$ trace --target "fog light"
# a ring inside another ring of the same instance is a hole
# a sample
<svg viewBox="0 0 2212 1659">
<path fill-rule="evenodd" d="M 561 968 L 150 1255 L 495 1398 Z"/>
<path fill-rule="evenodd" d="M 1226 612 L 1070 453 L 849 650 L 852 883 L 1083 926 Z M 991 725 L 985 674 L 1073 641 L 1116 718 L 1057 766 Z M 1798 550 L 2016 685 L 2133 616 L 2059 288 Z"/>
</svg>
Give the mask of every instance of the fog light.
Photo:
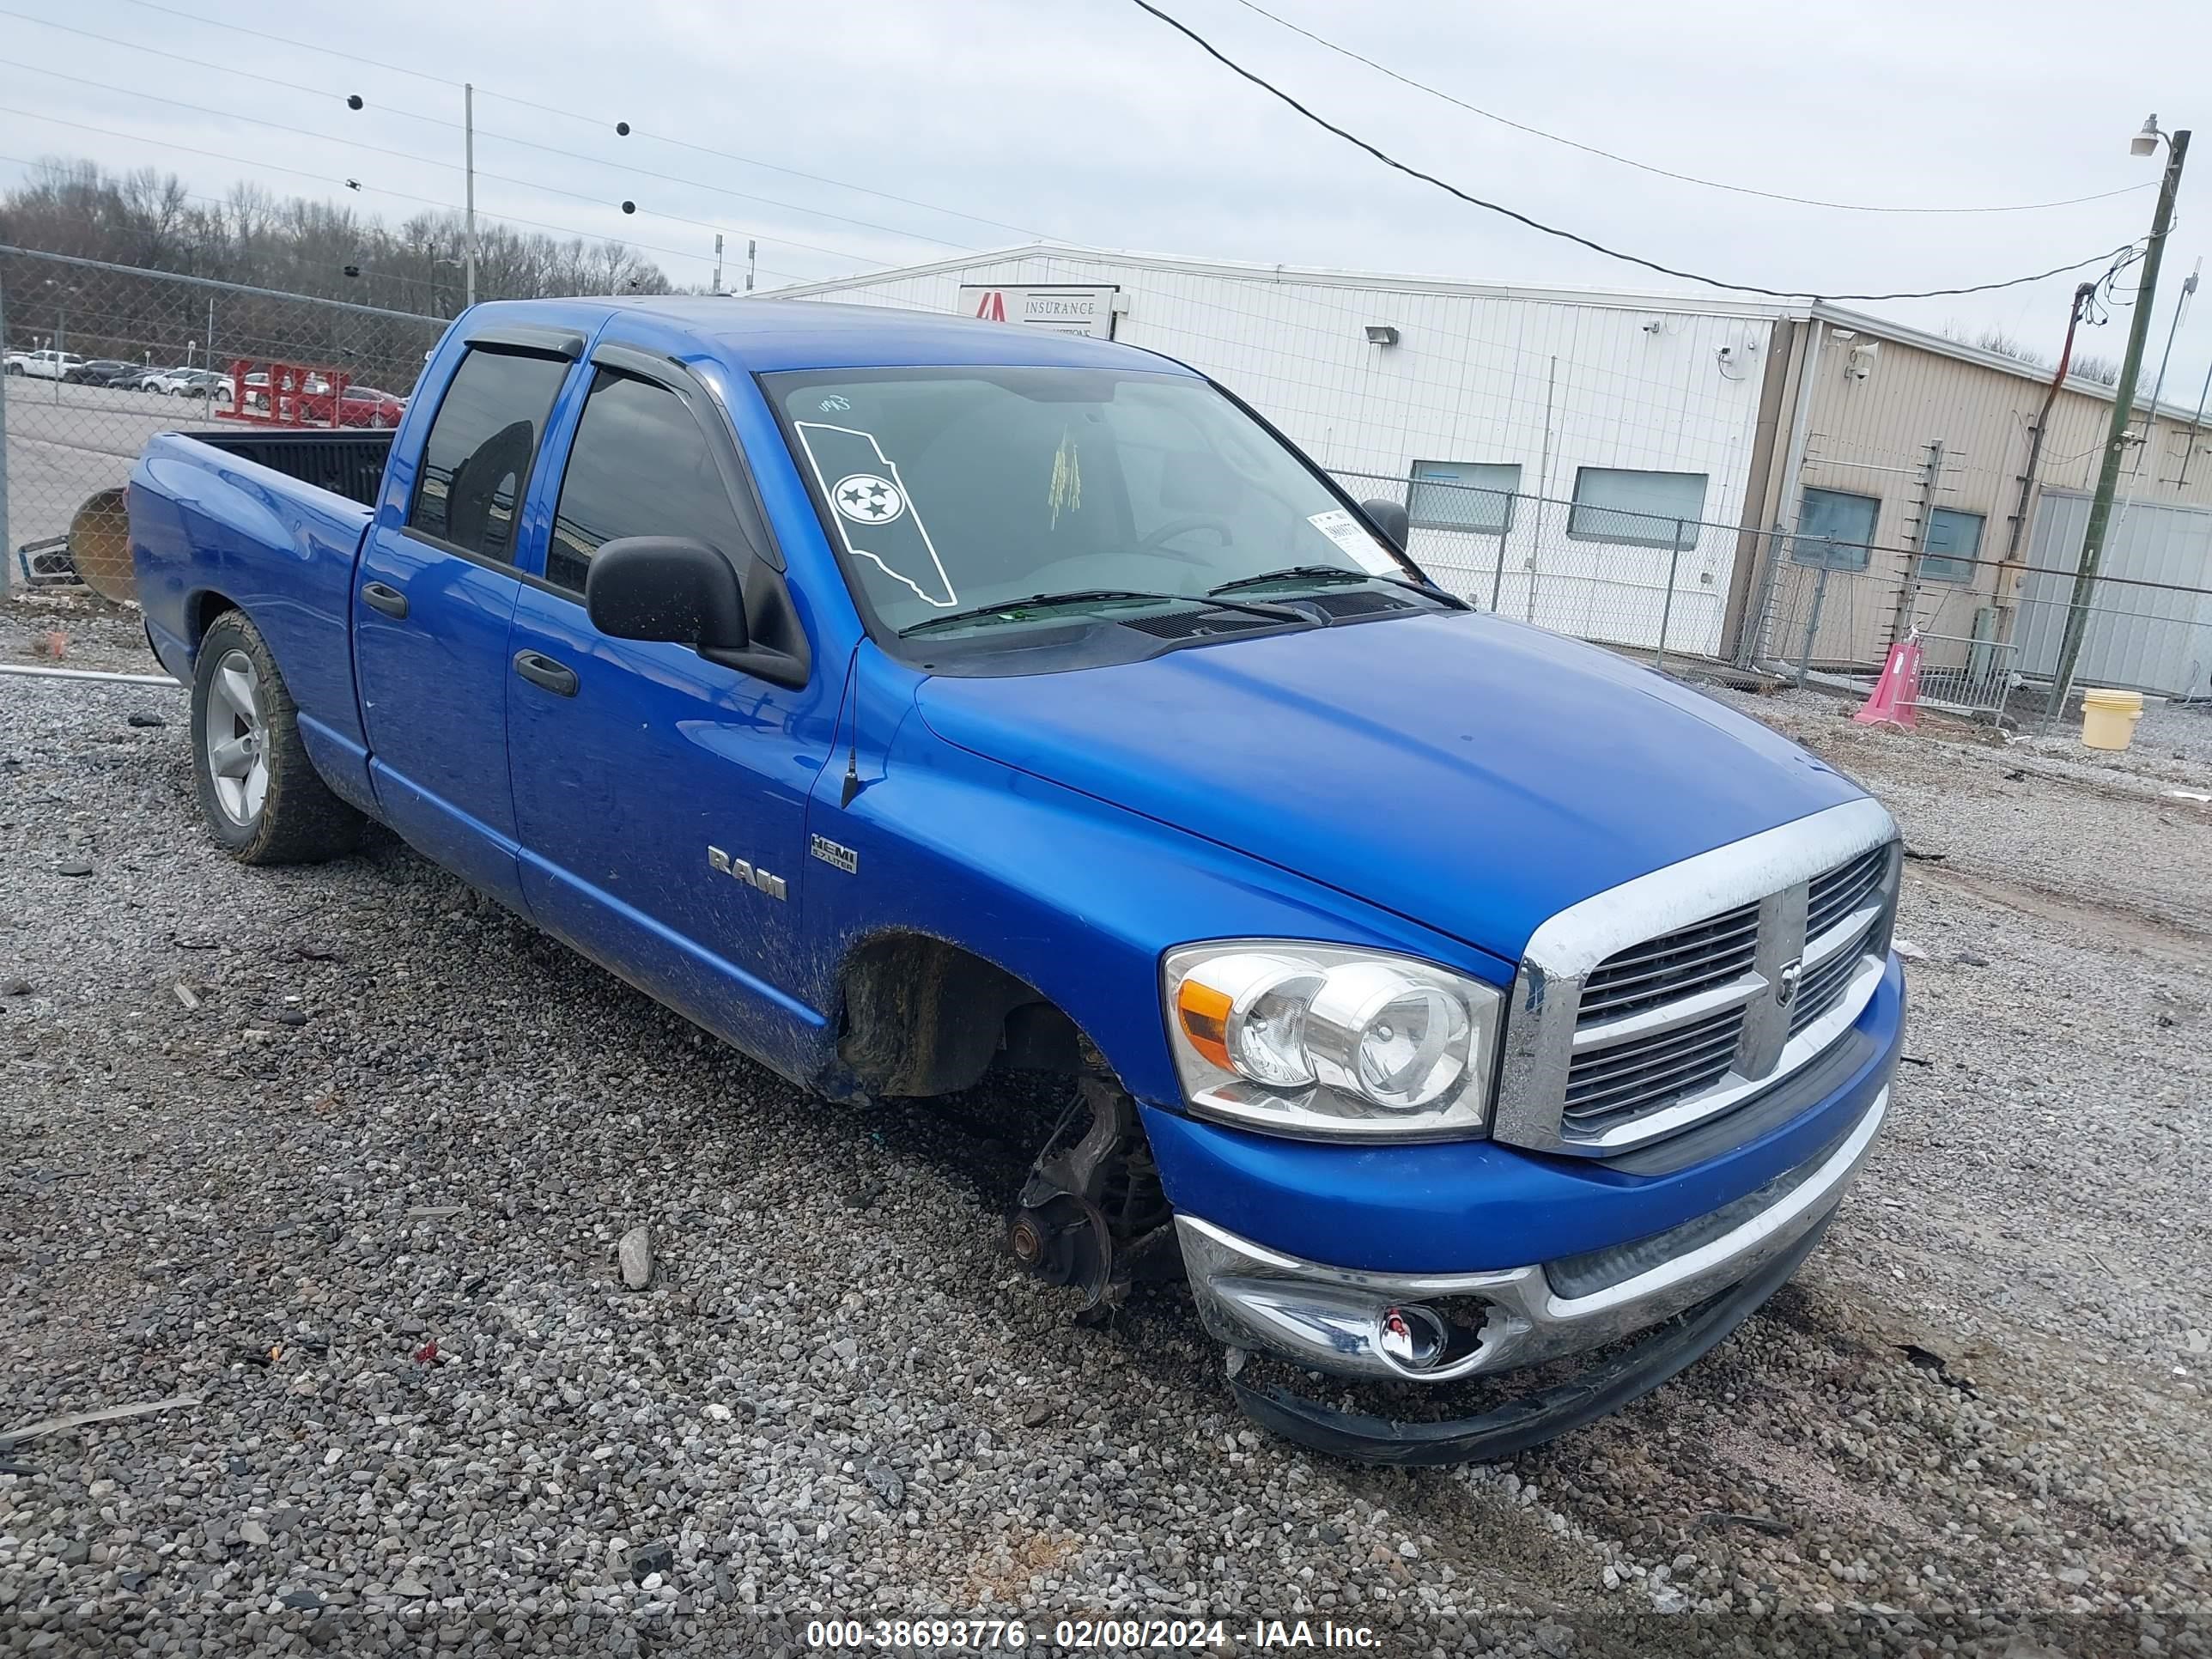
<svg viewBox="0 0 2212 1659">
<path fill-rule="evenodd" d="M 1443 1320 L 1432 1310 L 1417 1304 L 1387 1308 L 1378 1318 L 1376 1341 L 1378 1350 L 1395 1363 L 1411 1370 L 1427 1370 L 1444 1358 L 1449 1344 L 1449 1333 Z"/>
</svg>

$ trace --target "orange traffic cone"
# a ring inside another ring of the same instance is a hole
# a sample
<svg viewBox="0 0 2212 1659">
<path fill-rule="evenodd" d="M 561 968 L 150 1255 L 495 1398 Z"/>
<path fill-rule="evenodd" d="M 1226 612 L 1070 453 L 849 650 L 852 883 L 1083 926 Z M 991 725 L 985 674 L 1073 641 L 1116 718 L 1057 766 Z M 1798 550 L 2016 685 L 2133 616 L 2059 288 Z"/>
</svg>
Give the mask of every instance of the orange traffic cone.
<svg viewBox="0 0 2212 1659">
<path fill-rule="evenodd" d="M 1856 722 L 1868 725 L 1891 724 L 1905 728 L 1917 728 L 1917 683 L 1922 652 L 1917 633 L 1892 646 L 1874 691 L 1852 717 Z"/>
</svg>

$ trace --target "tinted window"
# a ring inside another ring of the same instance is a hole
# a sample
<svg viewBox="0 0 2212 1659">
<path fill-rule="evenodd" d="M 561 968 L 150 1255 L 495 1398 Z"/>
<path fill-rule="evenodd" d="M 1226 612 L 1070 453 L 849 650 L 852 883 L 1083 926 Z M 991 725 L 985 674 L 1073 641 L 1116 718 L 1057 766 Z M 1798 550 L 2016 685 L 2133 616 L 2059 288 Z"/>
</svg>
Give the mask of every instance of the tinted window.
<svg viewBox="0 0 2212 1659">
<path fill-rule="evenodd" d="M 555 585 L 581 593 L 592 555 L 608 539 L 641 535 L 679 536 L 701 540 L 738 560 L 748 547 L 705 434 L 676 394 L 648 382 L 602 369 L 597 371 L 562 482 L 548 556 L 547 580 Z"/>
<path fill-rule="evenodd" d="M 444 396 L 429 434 L 409 520 L 410 526 L 449 544 L 503 562 L 513 561 L 514 518 L 545 419 L 568 366 L 562 361 L 477 349 L 465 356 Z"/>
</svg>

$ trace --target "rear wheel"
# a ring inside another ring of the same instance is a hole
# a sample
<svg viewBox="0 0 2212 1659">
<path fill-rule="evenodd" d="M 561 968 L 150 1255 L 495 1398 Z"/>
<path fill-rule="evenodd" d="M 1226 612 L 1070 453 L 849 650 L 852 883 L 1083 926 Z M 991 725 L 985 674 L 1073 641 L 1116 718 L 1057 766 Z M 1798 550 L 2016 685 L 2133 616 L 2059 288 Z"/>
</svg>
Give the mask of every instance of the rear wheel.
<svg viewBox="0 0 2212 1659">
<path fill-rule="evenodd" d="M 192 711 L 196 783 L 202 811 L 216 840 L 240 861 L 254 865 L 318 861 L 350 851 L 358 845 L 366 821 L 357 811 L 334 795 L 313 769 L 300 736 L 295 705 L 259 632 L 242 613 L 233 611 L 218 617 L 202 641 L 195 667 Z"/>
</svg>

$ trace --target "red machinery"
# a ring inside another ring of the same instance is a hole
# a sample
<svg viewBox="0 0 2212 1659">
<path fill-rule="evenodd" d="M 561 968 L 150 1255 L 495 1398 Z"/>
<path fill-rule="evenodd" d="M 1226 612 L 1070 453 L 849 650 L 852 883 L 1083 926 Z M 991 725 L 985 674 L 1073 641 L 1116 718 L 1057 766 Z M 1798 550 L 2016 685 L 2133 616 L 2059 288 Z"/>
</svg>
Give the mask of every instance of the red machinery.
<svg viewBox="0 0 2212 1659">
<path fill-rule="evenodd" d="M 293 427 L 338 427 L 349 378 L 343 371 L 290 363 L 238 359 L 230 365 L 232 405 L 215 411 L 218 418 Z"/>
</svg>

